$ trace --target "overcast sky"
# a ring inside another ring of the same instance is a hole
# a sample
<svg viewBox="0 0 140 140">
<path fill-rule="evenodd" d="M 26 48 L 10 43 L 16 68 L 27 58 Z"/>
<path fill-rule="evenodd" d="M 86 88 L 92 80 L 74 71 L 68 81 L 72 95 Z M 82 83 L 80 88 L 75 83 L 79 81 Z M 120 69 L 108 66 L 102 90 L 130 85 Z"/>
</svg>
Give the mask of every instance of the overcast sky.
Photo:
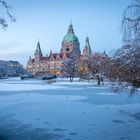
<svg viewBox="0 0 140 140">
<path fill-rule="evenodd" d="M 72 23 L 74 28 L 75 33 L 79 39 L 80 43 L 81 50 L 83 49 L 85 42 L 86 36 L 89 36 L 91 46 L 93 52 L 97 51 L 102 52 L 105 50 L 109 53 L 112 50 L 121 47 L 122 43 L 121 38 L 121 33 L 120 29 L 122 12 L 131 1 L 132 0 L 7 0 L 7 3 L 13 7 L 11 12 L 17 19 L 16 23 L 9 23 L 9 27 L 8 27 L 7 31 L 0 30 L 0 59 L 10 60 L 8 59 L 16 60 L 20 62 L 25 65 L 27 61 L 29 56 L 33 56 L 33 54 L 36 48 L 36 44 L 39 38 L 42 50 L 44 55 L 49 54 L 50 50 L 54 52 L 60 52 L 61 44 L 64 36 L 67 32 L 67 29 L 70 23 L 70 19 L 72 19 Z"/>
</svg>

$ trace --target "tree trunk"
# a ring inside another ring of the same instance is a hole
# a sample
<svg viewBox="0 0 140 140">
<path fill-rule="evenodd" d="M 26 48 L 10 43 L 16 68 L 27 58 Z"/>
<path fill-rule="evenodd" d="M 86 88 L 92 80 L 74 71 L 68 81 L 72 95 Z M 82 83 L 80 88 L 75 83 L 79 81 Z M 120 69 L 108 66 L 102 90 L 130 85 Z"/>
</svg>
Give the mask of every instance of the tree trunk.
<svg viewBox="0 0 140 140">
<path fill-rule="evenodd" d="M 74 76 L 70 74 L 70 82 L 73 82 L 73 78 Z"/>
<path fill-rule="evenodd" d="M 96 84 L 100 85 L 101 83 L 100 77 L 97 78 L 98 83 Z"/>
</svg>

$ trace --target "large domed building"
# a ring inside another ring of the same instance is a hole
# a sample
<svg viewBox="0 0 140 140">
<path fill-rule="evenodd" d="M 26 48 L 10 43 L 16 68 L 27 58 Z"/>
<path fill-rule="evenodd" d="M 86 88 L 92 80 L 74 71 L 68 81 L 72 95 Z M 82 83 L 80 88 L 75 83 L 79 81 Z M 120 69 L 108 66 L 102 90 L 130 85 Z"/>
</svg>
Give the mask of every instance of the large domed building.
<svg viewBox="0 0 140 140">
<path fill-rule="evenodd" d="M 29 59 L 27 63 L 27 70 L 35 75 L 51 74 L 55 74 L 59 75 L 61 72 L 61 66 L 62 62 L 66 60 L 67 59 L 71 59 L 71 56 L 76 56 L 79 60 L 82 56 L 83 58 L 83 55 L 81 55 L 79 39 L 78 38 L 75 34 L 74 31 L 73 26 L 71 23 L 68 28 L 67 34 L 64 37 L 62 42 L 61 47 L 60 53 L 54 53 L 51 51 L 49 55 L 50 56 L 43 56 L 43 54 L 41 50 L 41 46 L 39 41 L 38 41 L 36 49 L 34 54 L 34 58 L 29 57 Z M 89 39 L 86 39 L 85 47 L 83 51 L 83 54 L 90 55 L 91 51 L 91 49 L 89 43 Z"/>
<path fill-rule="evenodd" d="M 81 51 L 80 53 L 80 44 L 78 38 L 74 33 L 73 27 L 72 24 L 70 24 L 68 30 L 68 31 L 63 40 L 62 43 L 61 53 L 73 53 L 75 55 L 80 55 Z"/>
</svg>

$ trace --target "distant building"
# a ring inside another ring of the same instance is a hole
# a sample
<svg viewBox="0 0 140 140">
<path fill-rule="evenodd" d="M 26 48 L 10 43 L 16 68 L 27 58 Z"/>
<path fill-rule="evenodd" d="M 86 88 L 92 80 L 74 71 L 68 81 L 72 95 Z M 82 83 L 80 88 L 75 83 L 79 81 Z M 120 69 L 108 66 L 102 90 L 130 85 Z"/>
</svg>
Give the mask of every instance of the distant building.
<svg viewBox="0 0 140 140">
<path fill-rule="evenodd" d="M 35 75 L 51 74 L 55 74 L 60 75 L 61 71 L 61 65 L 64 60 L 69 59 L 70 59 L 72 55 L 76 56 L 79 60 L 82 57 L 88 57 L 92 55 L 92 51 L 90 45 L 88 36 L 86 39 L 85 46 L 83 50 L 83 54 L 81 54 L 80 45 L 78 37 L 76 36 L 74 32 L 73 26 L 71 23 L 68 28 L 67 34 L 64 37 L 61 45 L 61 49 L 59 53 L 54 53 L 51 51 L 49 55 L 50 56 L 43 56 L 41 49 L 40 42 L 38 41 L 36 49 L 34 54 L 34 58 L 29 57 L 29 59 L 27 63 L 27 71 L 32 73 Z"/>
<path fill-rule="evenodd" d="M 0 76 L 13 76 L 11 77 L 15 76 L 19 76 L 25 73 L 25 70 L 21 64 L 17 61 L 11 61 L 13 60 L 8 61 L 0 60 Z"/>
</svg>

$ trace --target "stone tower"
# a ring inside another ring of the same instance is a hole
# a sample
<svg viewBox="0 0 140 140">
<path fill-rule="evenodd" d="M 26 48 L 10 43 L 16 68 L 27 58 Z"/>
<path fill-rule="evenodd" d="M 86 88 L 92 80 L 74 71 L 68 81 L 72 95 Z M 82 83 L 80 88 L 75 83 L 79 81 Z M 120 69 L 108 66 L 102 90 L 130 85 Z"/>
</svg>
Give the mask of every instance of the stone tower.
<svg viewBox="0 0 140 140">
<path fill-rule="evenodd" d="M 38 41 L 36 49 L 34 55 L 35 56 L 35 60 L 40 60 L 41 57 L 43 57 L 40 45 L 40 42 Z"/>
<path fill-rule="evenodd" d="M 61 53 L 71 53 L 76 56 L 80 55 L 81 51 L 80 53 L 80 44 L 78 38 L 75 34 L 74 32 L 73 25 L 70 23 L 67 34 L 65 35 L 62 42 Z"/>
<path fill-rule="evenodd" d="M 38 41 L 36 49 L 34 55 L 35 59 L 34 63 L 35 61 L 34 69 L 35 67 L 35 73 L 39 72 L 41 70 L 40 63 L 41 58 L 43 57 L 40 45 L 40 42 Z"/>
<path fill-rule="evenodd" d="M 91 46 L 90 48 L 89 38 L 87 36 L 86 39 L 85 45 L 83 51 L 83 55 L 86 57 L 90 57 L 92 55 Z"/>
</svg>

